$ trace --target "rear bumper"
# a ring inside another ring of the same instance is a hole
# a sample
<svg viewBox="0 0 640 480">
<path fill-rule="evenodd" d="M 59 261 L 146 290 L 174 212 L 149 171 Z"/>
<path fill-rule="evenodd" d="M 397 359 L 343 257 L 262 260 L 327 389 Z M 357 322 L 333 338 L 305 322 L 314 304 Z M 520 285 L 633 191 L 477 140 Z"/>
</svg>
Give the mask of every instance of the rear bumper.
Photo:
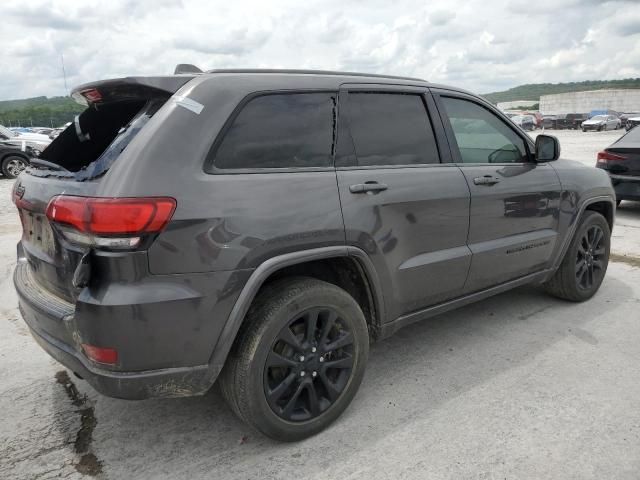
<svg viewBox="0 0 640 480">
<path fill-rule="evenodd" d="M 617 200 L 635 200 L 640 201 L 640 177 L 627 177 L 619 175 L 610 175 L 615 192 Z"/>
<path fill-rule="evenodd" d="M 22 315 L 30 329 L 33 337 L 42 348 L 52 357 L 64 366 L 84 379 L 97 391 L 104 395 L 116 398 L 136 400 L 160 397 L 177 397 L 197 395 L 205 393 L 211 385 L 210 374 L 208 366 L 179 368 L 136 372 L 116 372 L 99 369 L 92 365 L 68 345 L 33 327 L 26 319 L 30 317 L 21 302 L 20 308 Z"/>
<path fill-rule="evenodd" d="M 30 266 L 25 262 L 19 262 L 14 273 L 14 283 L 18 294 L 20 312 L 34 338 L 45 351 L 63 365 L 83 378 L 97 391 L 108 396 L 127 399 L 142 399 L 156 397 L 179 397 L 203 394 L 211 387 L 223 366 L 209 363 L 192 366 L 173 366 L 169 368 L 139 368 L 153 353 L 140 345 L 140 355 L 136 360 L 137 368 L 127 371 L 126 364 L 113 367 L 104 367 L 89 360 L 79 346 L 87 337 L 95 339 L 89 343 L 100 345 L 116 345 L 112 343 L 102 343 L 98 335 L 105 326 L 105 318 L 100 315 L 79 319 L 78 305 L 68 303 L 39 286 L 30 273 Z M 119 334 L 124 338 L 136 343 L 140 335 L 135 319 L 130 319 L 130 329 Z M 134 309 L 138 310 L 150 329 L 156 326 L 144 316 L 145 305 L 132 305 Z M 108 324 L 112 326 L 123 326 L 119 317 Z M 206 358 L 211 355 L 215 339 L 211 339 Z M 114 313 L 113 306 L 105 306 L 105 314 Z M 195 341 L 189 338 L 193 331 L 185 331 L 185 341 Z M 94 323 L 96 331 L 90 332 L 87 325 Z M 181 341 L 173 332 L 168 332 L 173 335 L 173 343 Z M 147 338 L 160 332 L 145 332 Z M 121 343 L 116 346 L 126 349 L 131 346 Z M 160 344 L 170 344 L 170 340 L 164 338 Z"/>
</svg>

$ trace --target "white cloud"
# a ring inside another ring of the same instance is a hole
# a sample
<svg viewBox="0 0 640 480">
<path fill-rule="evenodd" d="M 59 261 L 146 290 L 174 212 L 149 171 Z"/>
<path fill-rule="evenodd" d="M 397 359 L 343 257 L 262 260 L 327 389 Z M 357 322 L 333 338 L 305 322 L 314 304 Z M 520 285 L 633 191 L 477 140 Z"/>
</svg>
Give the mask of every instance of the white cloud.
<svg viewBox="0 0 640 480">
<path fill-rule="evenodd" d="M 303 2 L 290 0 L 225 2 L 201 0 L 88 0 L 3 0 L 0 40 L 2 45 L 0 99 L 65 94 L 61 63 L 64 54 L 68 86 L 114 76 L 170 74 L 177 63 L 195 63 L 203 68 L 252 67 L 340 69 L 422 77 L 435 82 L 452 84 L 478 92 L 493 91 L 524 83 L 572 81 L 640 76 L 640 5 L 637 1 L 567 0 L 521 0 L 501 1 L 469 0 L 464 2 L 403 0 L 388 1 L 310 0 Z"/>
</svg>

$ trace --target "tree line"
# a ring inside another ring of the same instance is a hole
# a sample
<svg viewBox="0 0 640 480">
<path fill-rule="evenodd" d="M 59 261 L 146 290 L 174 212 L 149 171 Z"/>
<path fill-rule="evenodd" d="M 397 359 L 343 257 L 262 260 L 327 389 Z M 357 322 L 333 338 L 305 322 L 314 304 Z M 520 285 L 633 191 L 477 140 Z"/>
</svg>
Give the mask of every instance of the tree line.
<svg viewBox="0 0 640 480">
<path fill-rule="evenodd" d="M 74 117 L 85 109 L 85 106 L 78 104 L 69 97 L 54 97 L 50 98 L 42 97 L 37 97 L 33 98 L 17 100 L 0 101 L 0 124 L 8 127 L 13 126 L 29 127 L 34 126 L 55 128 L 63 125 L 68 122 L 72 121 Z"/>
<path fill-rule="evenodd" d="M 539 100 L 541 95 L 575 92 L 605 89 L 629 89 L 640 88 L 640 78 L 627 78 L 629 79 L 611 80 L 594 80 L 579 82 L 528 84 L 518 86 L 505 91 L 483 94 L 483 97 L 493 103 L 504 102 L 519 100 Z"/>
</svg>

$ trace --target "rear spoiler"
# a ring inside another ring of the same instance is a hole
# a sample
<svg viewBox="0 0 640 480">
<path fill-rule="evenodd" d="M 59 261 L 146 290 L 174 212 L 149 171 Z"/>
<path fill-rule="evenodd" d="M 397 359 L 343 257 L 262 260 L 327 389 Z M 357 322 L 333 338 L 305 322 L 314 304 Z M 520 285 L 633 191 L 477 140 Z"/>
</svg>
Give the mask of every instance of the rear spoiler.
<svg viewBox="0 0 640 480">
<path fill-rule="evenodd" d="M 78 103 L 85 105 L 96 105 L 123 100 L 130 100 L 159 97 L 169 97 L 189 81 L 195 78 L 194 74 L 146 77 L 128 77 L 92 82 L 78 86 L 71 91 L 71 97 Z"/>
</svg>

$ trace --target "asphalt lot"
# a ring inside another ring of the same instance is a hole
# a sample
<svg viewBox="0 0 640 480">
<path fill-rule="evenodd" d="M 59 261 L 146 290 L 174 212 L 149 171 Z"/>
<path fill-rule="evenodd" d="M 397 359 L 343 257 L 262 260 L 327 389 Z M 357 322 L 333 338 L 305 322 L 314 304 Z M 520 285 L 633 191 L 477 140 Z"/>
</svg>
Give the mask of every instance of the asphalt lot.
<svg viewBox="0 0 640 480">
<path fill-rule="evenodd" d="M 20 227 L 9 198 L 12 181 L 0 180 L 0 478 L 15 479 L 80 478 L 254 478 L 483 479 L 636 479 L 640 477 L 640 314 L 640 203 L 623 202 L 617 214 L 613 243 L 614 259 L 600 292 L 588 303 L 572 304 L 550 298 L 535 288 L 525 287 L 403 329 L 392 338 L 373 347 L 365 380 L 351 407 L 331 428 L 315 437 L 296 444 L 277 444 L 252 431 L 232 415 L 216 387 L 204 397 L 130 402 L 102 397 L 71 375 L 73 385 L 64 370 L 35 344 L 20 318 L 11 279 Z M 587 133 L 563 131 L 554 133 L 560 138 L 564 156 L 593 166 L 596 154 L 622 132 Z"/>
</svg>

